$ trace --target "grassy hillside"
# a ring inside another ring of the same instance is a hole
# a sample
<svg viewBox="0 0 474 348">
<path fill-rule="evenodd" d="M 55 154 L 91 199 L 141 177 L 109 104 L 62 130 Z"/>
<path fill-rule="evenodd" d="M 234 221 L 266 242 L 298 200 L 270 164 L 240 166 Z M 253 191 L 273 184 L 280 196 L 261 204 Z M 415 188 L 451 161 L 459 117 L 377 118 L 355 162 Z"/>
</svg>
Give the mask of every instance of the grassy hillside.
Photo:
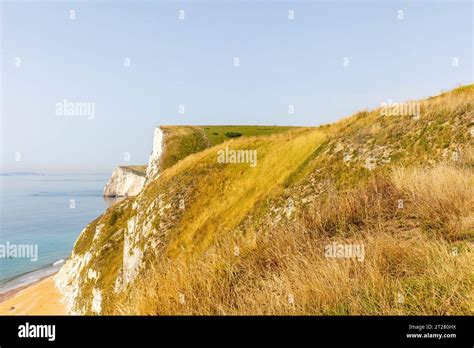
<svg viewBox="0 0 474 348">
<path fill-rule="evenodd" d="M 159 178 L 146 186 L 139 196 L 127 199 L 90 224 L 81 235 L 74 249 L 75 257 L 84 255 L 88 265 L 76 275 L 81 281 L 75 303 L 78 312 L 90 313 L 94 295 L 100 289 L 102 302 L 101 314 L 444 314 L 472 314 L 474 310 L 473 293 L 474 190 L 473 153 L 474 87 L 470 85 L 420 102 L 421 117 L 403 116 L 383 116 L 380 109 L 362 112 L 332 125 L 315 128 L 295 128 L 279 134 L 239 137 L 190 155 L 164 170 Z M 218 163 L 219 153 L 226 148 L 256 151 L 258 160 L 255 168 L 246 163 Z M 359 258 L 328 256 L 327 249 L 331 245 L 364 249 Z M 89 268 L 99 272 L 97 279 L 87 280 Z"/>
<path fill-rule="evenodd" d="M 238 137 L 242 137 L 266 135 L 285 132 L 291 129 L 296 129 L 296 127 L 262 126 L 161 126 L 165 136 L 165 151 L 162 158 L 162 170 L 172 166 L 179 161 L 191 154 L 199 152 L 205 149 L 229 140 L 233 139 L 232 136 Z"/>
<path fill-rule="evenodd" d="M 164 133 L 165 150 L 161 160 L 161 166 L 162 170 L 172 166 L 189 155 L 229 140 L 233 139 L 232 134 L 238 135 L 235 137 L 242 137 L 266 135 L 285 132 L 292 129 L 298 129 L 294 127 L 268 126 L 160 126 Z M 136 165 L 134 166 L 123 166 L 133 171 L 139 175 L 145 175 L 147 165 Z"/>
<path fill-rule="evenodd" d="M 199 152 L 211 146 L 205 134 L 201 128 L 192 126 L 160 126 L 165 135 L 164 138 L 164 146 L 165 150 L 161 159 L 161 166 L 162 170 L 170 167 L 182 159 L 193 153 Z"/>
<path fill-rule="evenodd" d="M 295 168 L 305 161 L 311 153 L 323 140 L 324 136 L 321 132 L 313 130 L 300 130 L 298 131 L 261 138 L 236 139 L 212 148 L 185 162 L 180 163 L 163 174 L 163 179 L 147 188 L 148 192 L 143 196 L 154 197 L 160 192 L 179 191 L 183 184 L 193 188 L 186 201 L 186 208 L 176 233 L 170 241 L 167 248 L 171 255 L 176 255 L 182 252 L 191 253 L 195 251 L 202 251 L 209 247 L 218 235 L 235 227 L 248 212 L 260 201 L 271 195 L 276 195 L 282 192 L 284 183 Z M 248 149 L 257 151 L 257 166 L 253 168 L 248 164 L 244 163 L 235 165 L 216 163 L 217 152 L 226 146 L 237 149 Z"/>
<path fill-rule="evenodd" d="M 241 134 L 241 136 L 251 136 L 268 135 L 278 133 L 285 132 L 291 129 L 295 129 L 297 127 L 277 126 L 236 126 L 201 126 L 213 146 L 221 143 L 227 140 L 231 139 L 232 133 Z"/>
</svg>

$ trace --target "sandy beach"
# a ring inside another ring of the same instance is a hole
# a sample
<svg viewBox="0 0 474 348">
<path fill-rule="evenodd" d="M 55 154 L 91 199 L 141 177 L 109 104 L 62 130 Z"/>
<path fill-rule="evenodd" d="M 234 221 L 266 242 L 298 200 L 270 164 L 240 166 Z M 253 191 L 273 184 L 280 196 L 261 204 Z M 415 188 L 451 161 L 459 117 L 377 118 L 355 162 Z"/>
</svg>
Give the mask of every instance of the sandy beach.
<svg viewBox="0 0 474 348">
<path fill-rule="evenodd" d="M 60 302 L 61 296 L 54 284 L 53 275 L 51 275 L 30 285 L 3 295 L 0 304 L 0 315 L 66 315 L 66 307 Z"/>
</svg>

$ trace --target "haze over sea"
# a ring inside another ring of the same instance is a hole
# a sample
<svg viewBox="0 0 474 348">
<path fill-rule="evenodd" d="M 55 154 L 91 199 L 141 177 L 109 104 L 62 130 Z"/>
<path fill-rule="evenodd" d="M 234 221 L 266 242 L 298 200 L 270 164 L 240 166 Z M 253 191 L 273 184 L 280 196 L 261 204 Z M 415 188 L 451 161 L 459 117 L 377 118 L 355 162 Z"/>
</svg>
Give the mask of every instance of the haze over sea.
<svg viewBox="0 0 474 348">
<path fill-rule="evenodd" d="M 114 200 L 102 198 L 102 190 L 108 179 L 107 175 L 98 174 L 88 175 L 4 175 L 0 176 L 1 193 L 0 204 L 0 244 L 30 244 L 37 245 L 38 250 L 37 261 L 28 258 L 0 257 L 0 293 L 27 284 L 52 273 L 60 267 L 61 263 L 53 266 L 57 261 L 64 260 L 69 256 L 75 241 L 84 227 L 103 212 Z"/>
</svg>

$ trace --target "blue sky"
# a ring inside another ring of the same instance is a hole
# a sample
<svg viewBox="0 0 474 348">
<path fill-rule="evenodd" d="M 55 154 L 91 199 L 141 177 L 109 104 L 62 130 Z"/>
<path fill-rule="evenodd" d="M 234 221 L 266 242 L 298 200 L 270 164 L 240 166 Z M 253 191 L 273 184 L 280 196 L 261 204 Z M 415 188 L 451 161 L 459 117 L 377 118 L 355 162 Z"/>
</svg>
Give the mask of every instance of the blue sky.
<svg viewBox="0 0 474 348">
<path fill-rule="evenodd" d="M 316 125 L 331 122 L 365 108 L 372 108 L 390 100 L 394 102 L 424 97 L 473 81 L 473 6 L 471 1 L 385 1 L 331 1 L 257 1 L 145 2 L 135 1 L 109 2 L 88 1 L 83 2 L 3 2 L 1 22 L 2 42 L 1 82 L 2 112 L 1 139 L 2 171 L 35 171 L 57 173 L 109 173 L 118 165 L 146 163 L 152 146 L 153 127 L 162 124 L 229 124 Z M 95 103 L 95 119 L 56 115 L 56 103 L 64 101 Z M 288 114 L 288 105 L 294 105 L 295 114 Z M 240 67 L 234 67 L 234 57 L 239 57 Z M 288 18 L 288 10 L 294 10 L 294 20 Z M 179 114 L 179 105 L 185 105 L 185 114 Z M 179 20 L 180 10 L 185 10 L 185 19 Z M 70 19 L 70 10 L 75 10 L 75 20 Z M 130 58 L 130 67 L 123 66 L 126 58 Z M 458 67 L 453 66 L 453 57 L 458 59 Z M 342 66 L 346 56 L 350 66 Z M 17 153 L 22 157 L 20 161 L 14 160 Z M 399 19 L 399 10 L 403 11 L 403 19 Z M 125 161 L 128 152 L 131 161 Z"/>
</svg>

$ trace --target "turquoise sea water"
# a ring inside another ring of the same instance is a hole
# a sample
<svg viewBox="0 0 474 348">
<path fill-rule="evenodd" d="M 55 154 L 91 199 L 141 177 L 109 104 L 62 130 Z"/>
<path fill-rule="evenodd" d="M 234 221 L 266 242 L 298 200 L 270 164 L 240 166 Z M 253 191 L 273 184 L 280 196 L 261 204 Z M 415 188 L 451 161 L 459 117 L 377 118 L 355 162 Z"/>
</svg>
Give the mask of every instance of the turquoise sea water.
<svg viewBox="0 0 474 348">
<path fill-rule="evenodd" d="M 77 237 L 86 225 L 95 218 L 102 214 L 113 201 L 102 197 L 102 190 L 108 179 L 108 175 L 13 175 L 9 176 L 0 176 L 0 247 L 19 244 L 37 246 L 37 260 L 25 257 L 21 258 L 8 256 L 0 257 L 0 293 L 28 283 L 53 272 L 61 266 L 60 260 L 65 260 L 70 254 Z"/>
</svg>

